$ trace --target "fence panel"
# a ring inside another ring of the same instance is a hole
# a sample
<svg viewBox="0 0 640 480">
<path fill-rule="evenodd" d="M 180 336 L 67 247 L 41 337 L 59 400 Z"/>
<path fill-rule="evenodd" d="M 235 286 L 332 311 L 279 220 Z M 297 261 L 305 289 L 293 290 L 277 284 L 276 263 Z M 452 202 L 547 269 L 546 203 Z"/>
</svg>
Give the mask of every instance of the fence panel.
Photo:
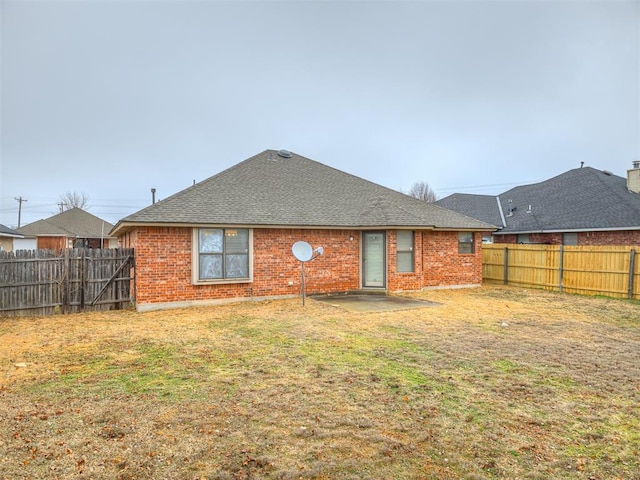
<svg viewBox="0 0 640 480">
<path fill-rule="evenodd" d="M 501 283 L 525 287 L 531 287 L 562 291 L 573 293 L 640 299 L 640 267 L 636 258 L 637 246 L 569 246 L 518 244 L 484 244 L 483 249 L 483 280 L 487 283 Z"/>
<path fill-rule="evenodd" d="M 483 281 L 490 283 L 506 283 L 505 272 L 505 254 L 504 249 L 505 247 L 499 244 L 483 244 L 482 248 L 483 262 L 482 260 L 483 277 Z"/>
<path fill-rule="evenodd" d="M 14 252 L 0 252 L 0 316 L 27 315 L 45 315 L 58 312 L 65 313 L 89 310 L 103 310 L 124 308 L 134 301 L 131 283 L 136 280 L 131 273 L 134 266 L 134 249 L 67 249 L 61 252 L 50 250 L 26 250 Z"/>
<path fill-rule="evenodd" d="M 554 289 L 558 287 L 559 283 L 559 275 L 560 271 L 557 267 L 559 263 L 559 246 L 529 245 L 517 245 L 523 248 L 509 249 L 508 267 L 508 280 L 509 284 L 520 286 L 529 286 L 534 285 L 541 288 L 548 289 Z"/>
<path fill-rule="evenodd" d="M 630 247 L 622 247 L 608 246 L 596 247 L 586 246 L 584 247 L 565 247 L 564 270 L 564 290 L 570 293 L 589 294 L 600 294 L 618 297 L 628 296 Z"/>
</svg>

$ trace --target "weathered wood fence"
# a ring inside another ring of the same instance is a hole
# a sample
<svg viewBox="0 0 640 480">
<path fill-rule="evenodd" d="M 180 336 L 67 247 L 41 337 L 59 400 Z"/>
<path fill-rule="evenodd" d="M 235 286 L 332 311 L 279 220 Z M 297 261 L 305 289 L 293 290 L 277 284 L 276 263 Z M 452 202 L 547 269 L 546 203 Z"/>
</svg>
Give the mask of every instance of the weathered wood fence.
<svg viewBox="0 0 640 480">
<path fill-rule="evenodd" d="M 135 279 L 132 273 L 135 264 L 133 249 L 67 249 L 61 252 L 50 250 L 25 250 L 14 252 L 0 252 L 0 316 L 35 315 L 45 315 L 55 313 L 69 313 L 90 310 L 105 310 L 126 308 L 135 300 Z"/>
<path fill-rule="evenodd" d="M 573 246 L 518 244 L 484 244 L 483 249 L 483 280 L 487 283 L 500 283 L 517 286 L 538 288 L 590 295 L 601 295 L 621 298 L 640 299 L 640 260 L 636 254 L 638 246 Z"/>
</svg>

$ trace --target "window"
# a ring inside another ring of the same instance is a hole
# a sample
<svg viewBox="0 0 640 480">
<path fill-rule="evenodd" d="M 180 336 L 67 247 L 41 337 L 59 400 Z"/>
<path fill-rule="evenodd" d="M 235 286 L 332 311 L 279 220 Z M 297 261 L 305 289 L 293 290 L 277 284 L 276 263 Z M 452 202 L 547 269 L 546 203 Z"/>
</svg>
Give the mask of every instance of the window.
<svg viewBox="0 0 640 480">
<path fill-rule="evenodd" d="M 570 246 L 577 246 L 578 244 L 578 234 L 576 233 L 564 233 L 563 236 L 563 245 Z"/>
<path fill-rule="evenodd" d="M 414 272 L 414 231 L 406 231 L 397 231 L 397 272 Z"/>
<path fill-rule="evenodd" d="M 474 236 L 473 232 L 459 232 L 458 237 L 458 250 L 459 254 L 474 254 Z"/>
<path fill-rule="evenodd" d="M 198 260 L 194 264 L 194 282 L 200 282 L 250 280 L 250 231 L 246 229 L 230 229 L 203 228 L 194 230 L 194 241 L 195 247 L 194 257 Z"/>
</svg>

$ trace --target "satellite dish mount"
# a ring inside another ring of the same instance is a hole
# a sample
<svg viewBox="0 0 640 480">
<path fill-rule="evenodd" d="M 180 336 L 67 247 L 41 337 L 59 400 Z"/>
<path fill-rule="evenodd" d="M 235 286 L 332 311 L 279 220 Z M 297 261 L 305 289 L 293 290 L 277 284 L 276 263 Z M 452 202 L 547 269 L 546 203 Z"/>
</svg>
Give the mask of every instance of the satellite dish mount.
<svg viewBox="0 0 640 480">
<path fill-rule="evenodd" d="M 301 262 L 301 287 L 302 305 L 305 306 L 305 272 L 304 267 L 305 263 L 314 259 L 323 254 L 323 247 L 318 247 L 314 250 L 309 243 L 302 241 L 296 241 L 292 247 L 292 251 L 295 258 Z"/>
</svg>

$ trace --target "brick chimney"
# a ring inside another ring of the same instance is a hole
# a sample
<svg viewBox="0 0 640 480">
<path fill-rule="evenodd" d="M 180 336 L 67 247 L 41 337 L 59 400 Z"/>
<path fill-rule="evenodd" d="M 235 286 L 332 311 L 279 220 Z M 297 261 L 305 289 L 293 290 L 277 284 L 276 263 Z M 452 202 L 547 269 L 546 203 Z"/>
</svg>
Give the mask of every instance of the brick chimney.
<svg viewBox="0 0 640 480">
<path fill-rule="evenodd" d="M 640 161 L 633 161 L 633 168 L 627 171 L 627 186 L 628 190 L 637 194 L 640 194 Z"/>
</svg>

